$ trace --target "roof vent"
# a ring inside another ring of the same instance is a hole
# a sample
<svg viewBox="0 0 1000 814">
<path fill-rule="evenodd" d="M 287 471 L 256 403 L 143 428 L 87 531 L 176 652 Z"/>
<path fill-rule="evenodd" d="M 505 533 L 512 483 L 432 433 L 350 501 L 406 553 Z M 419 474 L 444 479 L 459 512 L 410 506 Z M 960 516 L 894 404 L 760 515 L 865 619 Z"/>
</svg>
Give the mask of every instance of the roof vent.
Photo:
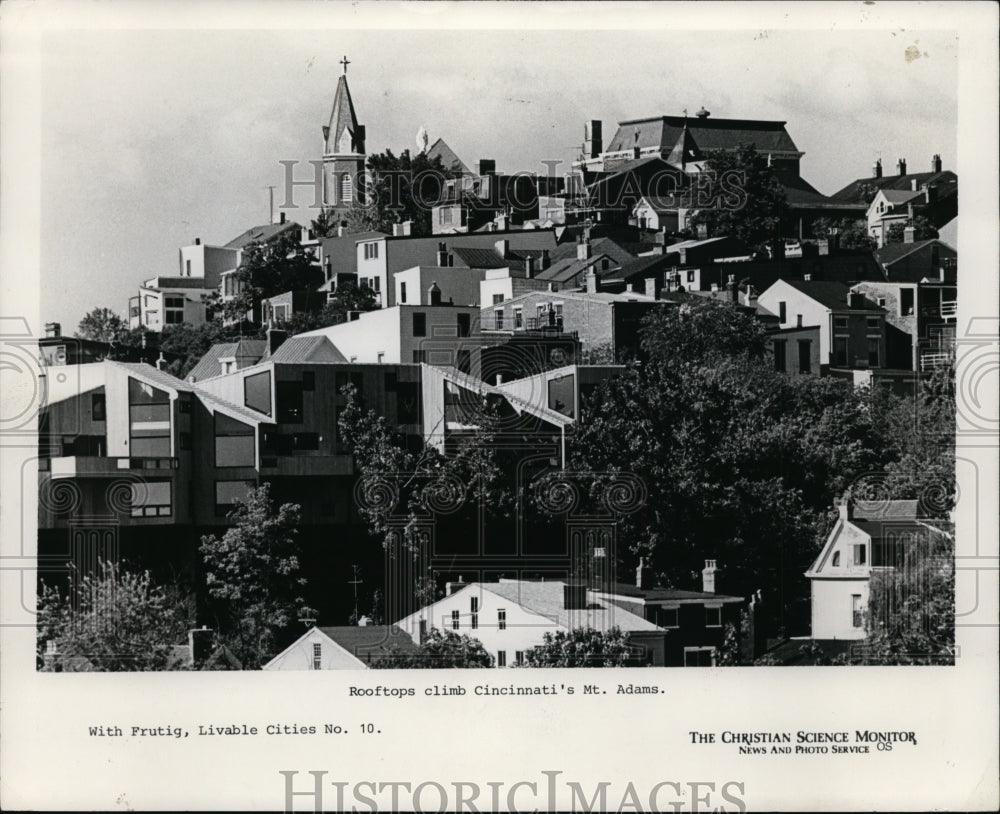
<svg viewBox="0 0 1000 814">
<path fill-rule="evenodd" d="M 709 111 L 703 107 L 695 114 L 697 118 L 702 119 L 707 119 L 711 115 Z"/>
</svg>

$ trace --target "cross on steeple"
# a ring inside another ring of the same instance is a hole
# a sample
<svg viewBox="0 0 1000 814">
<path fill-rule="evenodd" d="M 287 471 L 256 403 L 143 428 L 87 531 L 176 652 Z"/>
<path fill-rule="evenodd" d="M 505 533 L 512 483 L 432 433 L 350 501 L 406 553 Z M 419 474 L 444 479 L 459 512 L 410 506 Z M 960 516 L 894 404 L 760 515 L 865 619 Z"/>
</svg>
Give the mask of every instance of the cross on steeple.
<svg viewBox="0 0 1000 814">
<path fill-rule="evenodd" d="M 340 63 L 343 67 L 343 73 L 346 77 L 347 67 L 350 63 L 345 54 Z"/>
</svg>

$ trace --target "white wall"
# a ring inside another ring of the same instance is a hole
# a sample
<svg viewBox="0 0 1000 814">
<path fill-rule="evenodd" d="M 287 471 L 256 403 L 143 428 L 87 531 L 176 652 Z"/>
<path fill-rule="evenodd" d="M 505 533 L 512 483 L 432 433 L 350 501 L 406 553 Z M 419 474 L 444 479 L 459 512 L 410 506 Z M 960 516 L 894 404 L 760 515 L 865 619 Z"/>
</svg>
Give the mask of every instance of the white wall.
<svg viewBox="0 0 1000 814">
<path fill-rule="evenodd" d="M 782 280 L 778 280 L 759 296 L 758 302 L 760 306 L 776 315 L 780 315 L 780 302 L 786 302 L 786 319 L 779 324 L 781 328 L 797 327 L 798 315 L 802 315 L 802 326 L 820 326 L 820 363 L 829 364 L 831 351 L 830 322 L 830 311 L 824 306 L 788 284 Z"/>
<path fill-rule="evenodd" d="M 513 298 L 513 289 L 512 280 L 509 276 L 492 279 L 488 278 L 480 282 L 479 286 L 480 292 L 479 304 L 481 308 L 486 308 L 493 305 L 493 298 L 495 294 L 502 295 L 503 300 L 508 300 Z"/>
<path fill-rule="evenodd" d="M 305 670 L 313 670 L 313 644 L 321 645 L 321 670 L 342 669 L 368 669 L 364 662 L 354 656 L 316 628 L 314 628 L 261 668 L 270 671 Z"/>
<path fill-rule="evenodd" d="M 401 343 L 400 308 L 385 308 L 361 314 L 358 320 L 344 323 L 304 333 L 299 336 L 326 336 L 348 360 L 358 363 L 379 363 L 392 364 L 402 362 L 411 363 L 412 359 L 400 360 Z M 380 360 L 377 355 L 384 352 L 384 357 Z"/>
<path fill-rule="evenodd" d="M 381 307 L 385 308 L 395 304 L 394 291 L 390 302 L 389 282 L 387 275 L 387 260 L 388 244 L 383 238 L 378 240 L 359 242 L 356 247 L 356 264 L 358 283 L 360 287 L 362 279 L 378 279 L 380 292 L 376 295 Z M 365 259 L 365 244 L 373 244 L 377 245 L 378 257 Z"/>
<path fill-rule="evenodd" d="M 861 595 L 861 606 L 863 610 L 867 607 L 869 591 L 868 579 L 829 579 L 813 578 L 811 582 L 812 606 L 812 619 L 811 632 L 814 639 L 838 639 L 859 640 L 865 637 L 865 627 L 853 628 L 852 609 L 852 595 Z"/>
</svg>

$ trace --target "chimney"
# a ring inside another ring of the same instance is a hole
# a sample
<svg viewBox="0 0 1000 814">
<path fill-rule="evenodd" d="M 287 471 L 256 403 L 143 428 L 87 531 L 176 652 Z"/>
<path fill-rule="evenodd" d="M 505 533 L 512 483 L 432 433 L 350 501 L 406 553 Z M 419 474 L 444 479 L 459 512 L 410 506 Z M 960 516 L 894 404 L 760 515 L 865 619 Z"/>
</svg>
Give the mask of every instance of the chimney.
<svg viewBox="0 0 1000 814">
<path fill-rule="evenodd" d="M 911 191 L 918 191 L 919 185 L 918 180 L 917 178 L 913 178 L 912 180 L 911 178 Z"/>
<path fill-rule="evenodd" d="M 586 595 L 587 587 L 585 583 L 567 583 L 564 583 L 564 609 L 569 610 L 582 610 L 587 608 L 587 600 Z"/>
<path fill-rule="evenodd" d="M 57 322 L 50 322 L 45 324 L 45 336 L 48 338 L 57 338 L 61 337 L 61 323 Z"/>
<path fill-rule="evenodd" d="M 602 120 L 592 120 L 585 123 L 585 133 L 584 154 L 586 158 L 598 158 L 603 151 L 602 128 Z"/>
<path fill-rule="evenodd" d="M 402 223 L 395 223 L 392 225 L 393 229 L 393 233 L 392 231 L 393 236 L 401 236 L 402 232 Z"/>
<path fill-rule="evenodd" d="M 659 287 L 657 278 L 648 278 L 644 281 L 645 287 L 645 295 L 659 300 Z"/>
<path fill-rule="evenodd" d="M 282 225 L 286 223 L 286 214 L 283 210 L 279 216 L 279 224 Z"/>
<path fill-rule="evenodd" d="M 882 178 L 882 163 L 880 158 L 877 159 L 873 168 L 873 178 Z"/>
<path fill-rule="evenodd" d="M 167 365 L 167 361 L 161 351 L 158 356 L 155 365 L 157 369 L 162 371 L 166 369 Z"/>
<path fill-rule="evenodd" d="M 405 220 L 400 225 L 400 234 L 403 236 L 411 236 L 412 232 L 412 220 Z"/>
<path fill-rule="evenodd" d="M 586 292 L 592 294 L 598 292 L 598 281 L 596 271 L 592 268 L 587 270 L 586 279 Z"/>
<path fill-rule="evenodd" d="M 702 119 L 707 119 L 711 115 L 709 111 L 703 107 L 695 114 L 697 118 Z"/>
<path fill-rule="evenodd" d="M 714 594 L 716 591 L 716 577 L 717 571 L 716 560 L 708 558 L 705 562 L 705 566 L 702 572 L 702 589 L 704 593 L 709 593 Z"/>
<path fill-rule="evenodd" d="M 633 159 L 639 159 L 641 151 L 639 146 L 637 143 L 633 148 Z"/>
<path fill-rule="evenodd" d="M 914 227 L 909 225 L 904 228 L 903 233 L 903 240 L 904 244 L 913 244 L 915 237 L 915 231 Z"/>
<path fill-rule="evenodd" d="M 196 237 L 195 240 L 194 245 L 198 246 L 201 245 L 201 239 L 200 237 Z"/>
<path fill-rule="evenodd" d="M 937 188 L 935 184 L 929 184 L 924 188 L 925 198 L 925 203 L 930 204 L 935 202 L 937 198 Z"/>
<path fill-rule="evenodd" d="M 628 293 L 636 293 L 635 287 L 635 283 L 634 282 L 630 282 L 626 284 L 626 289 Z"/>
<path fill-rule="evenodd" d="M 509 240 L 505 239 L 502 239 L 495 241 L 494 246 L 496 253 L 502 258 L 506 258 L 509 252 Z"/>
<path fill-rule="evenodd" d="M 806 281 L 811 281 L 812 279 L 812 274 L 810 273 L 805 273 L 803 276 L 803 280 Z"/>
<path fill-rule="evenodd" d="M 653 576 L 651 567 L 648 566 L 644 557 L 640 557 L 638 566 L 636 570 L 636 587 L 642 589 L 649 589 L 653 587 Z"/>
<path fill-rule="evenodd" d="M 861 309 L 865 307 L 865 298 L 862 292 L 849 291 L 848 296 L 848 308 L 853 309 Z"/>
<path fill-rule="evenodd" d="M 581 261 L 590 259 L 592 252 L 591 244 L 589 238 L 584 238 L 577 243 L 577 259 Z"/>
<path fill-rule="evenodd" d="M 466 587 L 463 577 L 459 575 L 457 582 L 447 582 L 445 588 L 446 596 L 449 596 L 465 587 Z"/>
<path fill-rule="evenodd" d="M 188 642 L 192 667 L 199 667 L 210 657 L 214 631 L 203 625 L 201 628 L 188 630 Z"/>
<path fill-rule="evenodd" d="M 436 281 L 433 281 L 427 292 L 428 297 L 427 304 L 434 306 L 441 305 L 441 290 L 437 285 Z"/>
<path fill-rule="evenodd" d="M 500 387 L 503 383 L 503 374 L 501 373 L 497 373 L 496 376 L 495 383 L 496 381 L 496 386 Z"/>
<path fill-rule="evenodd" d="M 266 336 L 267 340 L 268 356 L 273 355 L 276 351 L 287 338 L 288 334 L 283 330 L 271 328 L 267 330 Z"/>
<path fill-rule="evenodd" d="M 337 226 L 337 236 L 340 238 L 344 237 L 345 233 L 345 227 L 342 223 Z"/>
<path fill-rule="evenodd" d="M 442 242 L 439 242 L 437 252 L 437 261 L 436 263 L 438 267 L 446 267 L 448 264 L 448 255 L 446 243 Z"/>
<path fill-rule="evenodd" d="M 903 158 L 899 158 L 897 164 L 897 174 L 900 176 L 904 176 L 907 174 L 906 167 L 906 160 Z"/>
<path fill-rule="evenodd" d="M 541 251 L 541 255 L 539 263 L 539 271 L 547 269 L 550 265 L 550 257 L 548 248 Z"/>
<path fill-rule="evenodd" d="M 941 158 L 939 154 L 934 154 L 932 160 L 932 172 L 937 173 L 942 172 L 942 162 Z"/>
<path fill-rule="evenodd" d="M 838 506 L 839 519 L 847 521 L 852 520 L 854 515 L 854 501 L 848 494 Z"/>
<path fill-rule="evenodd" d="M 530 256 L 525 258 L 525 277 L 528 279 L 532 279 L 534 276 L 534 258 Z"/>
<path fill-rule="evenodd" d="M 481 159 L 479 162 L 478 173 L 480 176 L 493 175 L 496 173 L 496 164 L 495 160 L 489 159 Z"/>
</svg>

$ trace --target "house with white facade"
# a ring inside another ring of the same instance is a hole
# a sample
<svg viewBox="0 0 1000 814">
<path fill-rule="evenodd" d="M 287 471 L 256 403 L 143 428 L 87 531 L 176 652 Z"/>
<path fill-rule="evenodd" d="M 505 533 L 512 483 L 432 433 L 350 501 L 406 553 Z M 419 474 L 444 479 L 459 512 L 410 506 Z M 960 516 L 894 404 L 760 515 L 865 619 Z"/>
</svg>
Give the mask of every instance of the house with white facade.
<svg viewBox="0 0 1000 814">
<path fill-rule="evenodd" d="M 419 651 L 413 641 L 395 626 L 360 624 L 362 625 L 327 627 L 313 627 L 262 667 L 265 671 L 360 669 L 368 669 L 373 659 L 392 653 L 412 654 Z"/>
<path fill-rule="evenodd" d="M 561 581 L 537 581 L 501 579 L 497 582 L 449 583 L 447 596 L 396 622 L 416 643 L 433 628 L 477 638 L 494 658 L 496 667 L 510 667 L 523 662 L 527 652 L 543 644 L 545 633 L 568 632 L 577 628 L 591 628 L 605 632 L 617 628 L 629 634 L 633 645 L 646 651 L 644 660 L 662 665 L 664 631 L 659 626 L 597 595 L 583 584 L 572 584 Z"/>
</svg>

